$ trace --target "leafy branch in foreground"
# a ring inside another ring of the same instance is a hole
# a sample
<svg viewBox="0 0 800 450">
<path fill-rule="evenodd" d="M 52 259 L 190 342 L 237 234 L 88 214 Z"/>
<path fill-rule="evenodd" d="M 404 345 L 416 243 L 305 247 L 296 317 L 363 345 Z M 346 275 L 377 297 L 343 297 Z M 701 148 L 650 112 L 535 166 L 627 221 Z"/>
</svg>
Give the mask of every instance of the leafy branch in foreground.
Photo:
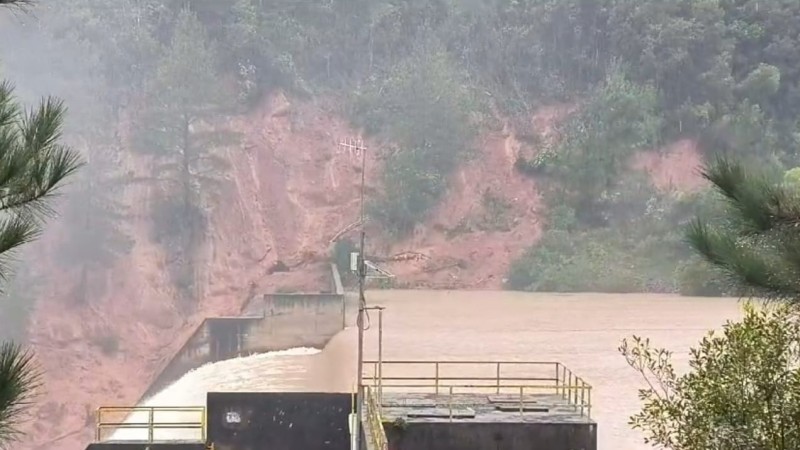
<svg viewBox="0 0 800 450">
<path fill-rule="evenodd" d="M 694 249 L 709 262 L 724 272 L 750 295 L 768 299 L 784 300 L 796 303 L 800 298 L 800 218 L 800 192 L 772 179 L 765 174 L 748 170 L 743 164 L 723 157 L 719 157 L 703 170 L 702 175 L 727 202 L 727 216 L 724 222 L 713 225 L 702 219 L 695 219 L 688 227 L 687 240 Z"/>
<path fill-rule="evenodd" d="M 711 332 L 690 353 L 689 370 L 686 374 L 678 376 L 673 366 L 670 352 L 652 347 L 648 340 L 637 337 L 623 341 L 620 351 L 629 365 L 643 377 L 647 386 L 638 393 L 645 406 L 629 421 L 633 428 L 644 432 L 646 443 L 673 450 L 784 450 L 800 448 L 800 432 L 796 425 L 800 419 L 800 325 L 790 306 L 783 304 L 759 309 L 754 304 L 746 304 L 743 321 L 726 323 L 721 334 Z"/>
</svg>

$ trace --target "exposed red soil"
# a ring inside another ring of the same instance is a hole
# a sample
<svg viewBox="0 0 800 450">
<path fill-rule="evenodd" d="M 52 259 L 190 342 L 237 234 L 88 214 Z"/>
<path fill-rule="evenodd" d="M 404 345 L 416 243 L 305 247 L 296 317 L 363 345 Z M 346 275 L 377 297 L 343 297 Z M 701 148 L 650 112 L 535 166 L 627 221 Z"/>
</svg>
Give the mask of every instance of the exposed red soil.
<svg viewBox="0 0 800 450">
<path fill-rule="evenodd" d="M 657 151 L 644 152 L 636 156 L 633 161 L 633 167 L 638 170 L 644 170 L 650 175 L 655 186 L 662 191 L 692 191 L 702 189 L 707 184 L 700 174 L 700 170 L 703 163 L 702 157 L 695 140 L 687 139 L 681 139 Z"/>
<path fill-rule="evenodd" d="M 511 261 L 537 240 L 541 230 L 537 209 L 541 204 L 535 181 L 515 171 L 514 164 L 522 146 L 507 125 L 503 132 L 487 135 L 479 142 L 477 155 L 452 176 L 449 184 L 450 188 L 443 202 L 435 210 L 425 225 L 418 227 L 413 236 L 401 243 L 389 246 L 391 254 L 413 251 L 426 255 L 426 259 L 388 263 L 387 267 L 397 278 L 402 286 L 438 288 L 482 289 L 501 289 Z"/>
<path fill-rule="evenodd" d="M 80 273 L 63 271 L 45 288 L 33 318 L 32 342 L 44 370 L 44 390 L 24 448 L 82 450 L 92 438 L 93 410 L 103 404 L 131 405 L 204 317 L 235 314 L 250 295 L 281 290 L 315 291 L 326 287 L 331 239 L 358 218 L 361 157 L 336 146 L 341 139 L 359 136 L 324 103 L 293 102 L 278 94 L 247 115 L 233 118 L 215 125 L 241 134 L 238 144 L 219 149 L 219 154 L 229 165 L 222 191 L 206 200 L 211 219 L 207 246 L 201 253 L 200 296 L 195 313 L 182 313 L 175 303 L 162 248 L 152 242 L 148 209 L 156 191 L 146 183 L 128 189 L 124 200 L 135 210 L 126 229 L 136 241 L 133 250 L 100 276 L 110 294 L 78 306 L 70 298 Z M 410 251 L 423 255 L 420 259 L 385 263 L 401 286 L 472 289 L 499 289 L 512 261 L 541 236 L 541 202 L 535 180 L 515 172 L 514 163 L 519 155 L 528 156 L 558 140 L 556 124 L 576 109 L 572 105 L 559 105 L 539 111 L 526 126 L 537 135 L 536 144 L 522 142 L 508 123 L 502 131 L 489 133 L 476 142 L 476 156 L 451 176 L 449 192 L 430 217 L 406 241 L 390 244 L 379 237 L 372 242 L 375 253 L 387 256 Z M 639 155 L 633 166 L 649 171 L 659 187 L 679 186 L 692 188 L 701 185 L 693 171 L 700 159 L 691 141 L 682 141 L 664 151 Z M 145 178 L 153 172 L 148 158 L 125 153 L 122 168 Z M 367 184 L 370 192 L 376 187 L 381 168 L 374 150 L 367 152 Z M 61 225 L 54 225 L 39 246 L 45 261 L 53 243 L 63 238 Z M 110 336 L 118 337 L 119 351 L 106 355 L 99 346 Z"/>
<path fill-rule="evenodd" d="M 155 189 L 145 184 L 129 189 L 124 200 L 136 211 L 127 224 L 127 231 L 136 239 L 135 247 L 104 275 L 112 295 L 93 299 L 89 305 L 77 305 L 70 297 L 79 278 L 79 272 L 64 272 L 45 288 L 33 317 L 31 341 L 44 373 L 44 387 L 23 448 L 82 450 L 93 437 L 94 409 L 102 405 L 133 405 L 159 371 L 205 317 L 236 314 L 249 295 L 280 290 L 317 291 L 328 287 L 327 258 L 331 236 L 357 218 L 360 159 L 337 149 L 338 139 L 358 135 L 319 105 L 292 104 L 279 95 L 248 116 L 231 119 L 224 127 L 241 133 L 241 144 L 219 150 L 230 166 L 225 189 L 216 198 L 209 198 L 211 221 L 207 247 L 202 253 L 201 295 L 195 312 L 187 315 L 175 305 L 176 294 L 170 286 L 163 251 L 150 240 L 151 231 L 147 213 Z M 152 173 L 147 158 L 129 155 L 123 166 L 142 178 Z M 44 255 L 61 234 L 56 224 L 39 246 Z M 119 350 L 105 355 L 99 346 L 113 336 L 118 340 Z M 290 270 L 275 272 L 279 261 Z"/>
</svg>

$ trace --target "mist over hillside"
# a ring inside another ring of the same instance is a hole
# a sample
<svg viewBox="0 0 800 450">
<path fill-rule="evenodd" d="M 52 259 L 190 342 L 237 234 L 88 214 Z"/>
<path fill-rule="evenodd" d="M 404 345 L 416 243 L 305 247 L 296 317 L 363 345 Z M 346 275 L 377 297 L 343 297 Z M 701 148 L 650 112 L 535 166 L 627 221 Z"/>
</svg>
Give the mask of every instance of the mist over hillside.
<svg viewBox="0 0 800 450">
<path fill-rule="evenodd" d="M 717 296 L 729 293 L 721 277 L 694 256 L 683 241 L 682 226 L 695 214 L 717 215 L 719 205 L 695 170 L 708 156 L 725 152 L 780 176 L 797 165 L 800 142 L 800 3 L 775 0 L 526 0 L 363 0 L 304 2 L 281 0 L 81 0 L 62 2 L 40 0 L 25 11 L 2 11 L 0 18 L 0 74 L 15 85 L 18 98 L 30 107 L 49 94 L 62 98 L 68 107 L 64 141 L 84 154 L 88 163 L 54 204 L 60 215 L 41 240 L 23 252 L 0 309 L 0 336 L 21 339 L 59 355 L 49 361 L 89 375 L 78 361 L 87 357 L 109 374 L 127 367 L 121 360 L 135 361 L 145 373 L 156 369 L 149 353 L 170 354 L 169 343 L 211 312 L 230 313 L 254 290 L 316 291 L 324 284 L 325 265 L 352 250 L 359 211 L 360 160 L 337 145 L 342 139 L 361 137 L 367 144 L 367 224 L 369 256 L 396 276 L 388 286 L 562 292 L 651 292 Z M 39 425 L 43 443 L 66 430 L 83 430 L 82 415 L 113 388 L 99 382 L 83 394 L 54 388 L 51 401 L 66 406 L 70 392 L 81 399 Z M 136 319 L 119 330 L 108 325 L 121 316 Z M 118 400 L 132 401 L 139 386 L 131 386 Z"/>
</svg>

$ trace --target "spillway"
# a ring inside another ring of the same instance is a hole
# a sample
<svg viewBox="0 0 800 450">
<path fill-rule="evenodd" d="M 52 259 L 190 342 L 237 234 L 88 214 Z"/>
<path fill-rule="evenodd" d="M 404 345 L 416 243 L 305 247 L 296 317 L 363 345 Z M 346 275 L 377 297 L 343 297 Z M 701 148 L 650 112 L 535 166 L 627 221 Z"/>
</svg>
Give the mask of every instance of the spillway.
<svg viewBox="0 0 800 450">
<path fill-rule="evenodd" d="M 298 348 L 248 356 L 207 364 L 186 374 L 177 381 L 154 396 L 144 401 L 140 406 L 183 407 L 205 406 L 206 394 L 211 391 L 218 392 L 279 391 L 287 389 L 293 390 L 304 384 L 310 368 L 311 356 L 319 354 L 321 350 L 310 348 Z M 200 439 L 200 431 L 187 429 L 156 429 L 153 438 L 159 441 L 188 441 Z M 153 421 L 157 423 L 190 423 L 198 421 L 199 411 L 176 412 L 172 411 L 160 412 L 154 412 Z M 116 430 L 108 439 L 112 441 L 143 441 L 148 439 L 146 429 L 129 428 Z M 128 423 L 148 423 L 148 412 L 134 412 L 124 420 Z"/>
<path fill-rule="evenodd" d="M 690 347 L 695 345 L 707 331 L 741 315 L 741 308 L 734 299 L 689 298 L 665 295 L 531 294 L 502 292 L 390 291 L 369 291 L 367 298 L 370 305 L 384 305 L 384 355 L 386 359 L 443 360 L 514 360 L 561 361 L 593 385 L 593 417 L 598 423 L 598 444 L 600 449 L 646 450 L 639 433 L 630 430 L 626 420 L 641 407 L 636 393 L 643 383 L 617 352 L 620 340 L 634 334 L 650 337 L 654 344 L 672 350 L 678 367 L 685 365 Z M 356 366 L 356 331 L 350 328 L 336 335 L 323 350 L 297 349 L 230 360 L 208 365 L 191 372 L 146 402 L 147 406 L 202 406 L 207 391 L 291 391 L 352 392 Z M 377 347 L 377 320 L 373 311 L 366 336 L 366 358 L 375 358 Z M 141 439 L 144 431 L 120 430 L 113 438 Z M 161 430 L 173 439 L 187 438 L 179 433 Z"/>
<path fill-rule="evenodd" d="M 187 373 L 169 386 L 140 404 L 145 407 L 196 407 L 205 405 L 207 392 L 353 392 L 357 362 L 355 356 L 356 330 L 351 328 L 343 331 L 330 340 L 324 349 L 298 348 L 235 358 L 205 365 Z M 155 411 L 152 423 L 191 423 L 200 421 L 200 411 L 177 412 L 173 411 Z M 186 441 L 199 440 L 201 431 L 189 429 L 157 429 L 153 437 L 156 441 Z M 142 441 L 148 439 L 148 430 L 140 428 L 117 429 L 107 437 L 108 441 Z M 150 419 L 147 412 L 142 411 L 115 418 L 126 423 L 147 423 Z"/>
</svg>

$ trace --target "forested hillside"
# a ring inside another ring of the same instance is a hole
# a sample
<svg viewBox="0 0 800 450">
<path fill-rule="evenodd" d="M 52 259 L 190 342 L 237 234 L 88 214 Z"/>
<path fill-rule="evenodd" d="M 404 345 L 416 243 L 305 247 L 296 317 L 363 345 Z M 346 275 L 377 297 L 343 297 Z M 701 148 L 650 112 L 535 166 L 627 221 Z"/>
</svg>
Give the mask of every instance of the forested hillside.
<svg viewBox="0 0 800 450">
<path fill-rule="evenodd" d="M 498 287 L 543 291 L 672 292 L 723 295 L 725 284 L 683 244 L 681 226 L 696 213 L 715 214 L 717 205 L 692 172 L 702 157 L 723 152 L 769 168 L 778 177 L 800 164 L 800 2 L 784 0 L 235 0 L 78 0 L 35 4 L 33 15 L 15 14 L 0 21 L 0 74 L 16 82 L 22 99 L 49 93 L 63 96 L 70 108 L 66 139 L 85 154 L 89 163 L 61 208 L 63 222 L 42 243 L 46 267 L 21 267 L 2 307 L 0 334 L 23 336 L 36 299 L 50 302 L 35 320 L 48 330 L 34 340 L 79 366 L 84 338 L 109 359 L 121 351 L 153 372 L 158 364 L 145 348 L 125 346 L 128 337 L 170 353 L 161 330 L 142 332 L 134 322 L 113 334 L 106 326 L 80 332 L 54 319 L 65 314 L 129 317 L 132 310 L 166 322 L 183 320 L 173 337 L 188 329 L 185 318 L 209 308 L 230 313 L 248 288 L 314 289 L 280 277 L 331 257 L 333 236 L 357 217 L 358 170 L 328 155 L 338 138 L 363 133 L 369 144 L 368 211 L 372 253 L 428 257 L 422 284 L 437 287 Z M 404 276 L 404 260 L 385 258 L 397 275 L 395 286 L 417 286 Z M 89 392 L 121 391 L 109 383 Z M 453 274 L 461 269 L 474 279 L 471 284 Z M 668 177 L 653 168 L 658 164 L 671 166 Z M 340 251 L 349 245 L 345 233 L 337 245 Z"/>
<path fill-rule="evenodd" d="M 108 131 L 124 120 L 131 131 L 134 149 L 159 159 L 153 177 L 168 195 L 151 206 L 159 240 L 172 251 L 174 283 L 191 288 L 191 251 L 204 234 L 203 200 L 212 194 L 221 169 L 208 149 L 225 136 L 196 131 L 197 123 L 247 110 L 278 89 L 297 98 L 335 98 L 339 114 L 383 144 L 378 149 L 384 164 L 378 192 L 370 199 L 369 215 L 392 239 L 404 239 L 447 194 L 449 174 L 475 155 L 476 135 L 509 122 L 527 150 L 517 154 L 517 170 L 537 179 L 549 208 L 543 208 L 547 233 L 512 269 L 508 286 L 519 289 L 618 291 L 687 289 L 693 292 L 716 292 L 695 285 L 702 267 L 687 258 L 677 225 L 702 205 L 702 195 L 683 195 L 657 190 L 629 164 L 638 152 L 663 148 L 680 139 L 691 139 L 703 153 L 731 152 L 784 170 L 795 165 L 800 107 L 800 38 L 795 26 L 800 18 L 800 3 L 777 0 L 680 0 L 672 2 L 632 0 L 481 0 L 333 1 L 305 2 L 238 0 L 234 2 L 142 0 L 138 1 L 84 0 L 40 7 L 35 38 L 54 56 L 66 49 L 82 58 L 77 62 L 56 58 L 72 91 L 92 94 L 75 102 L 85 109 L 74 132 L 92 143 L 113 138 Z M 142 180 L 110 180 L 101 168 L 82 184 L 84 205 L 73 205 L 68 214 L 88 217 L 82 231 L 105 245 L 87 253 L 82 264 L 90 269 L 125 251 L 127 239 L 111 224 L 120 214 L 87 214 L 115 202 L 107 186 Z M 554 104 L 572 104 L 574 112 L 559 123 L 556 143 L 540 143 L 529 119 L 540 108 Z M 97 155 L 95 168 L 114 156 Z M 70 245 L 83 245 L 77 235 Z"/>
</svg>

